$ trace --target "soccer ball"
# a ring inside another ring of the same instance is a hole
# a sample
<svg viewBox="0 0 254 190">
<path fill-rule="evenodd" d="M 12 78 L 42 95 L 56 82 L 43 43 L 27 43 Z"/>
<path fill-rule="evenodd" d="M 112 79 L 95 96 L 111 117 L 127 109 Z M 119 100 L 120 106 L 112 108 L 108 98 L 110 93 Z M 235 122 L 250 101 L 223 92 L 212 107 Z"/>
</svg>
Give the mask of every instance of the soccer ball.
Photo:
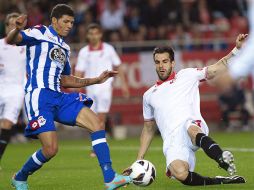
<svg viewBox="0 0 254 190">
<path fill-rule="evenodd" d="M 144 160 L 137 160 L 131 165 L 130 170 L 131 171 L 130 176 L 133 179 L 133 183 L 138 186 L 147 186 L 151 184 L 155 179 L 156 175 L 156 170 L 154 166 L 150 161 Z"/>
</svg>

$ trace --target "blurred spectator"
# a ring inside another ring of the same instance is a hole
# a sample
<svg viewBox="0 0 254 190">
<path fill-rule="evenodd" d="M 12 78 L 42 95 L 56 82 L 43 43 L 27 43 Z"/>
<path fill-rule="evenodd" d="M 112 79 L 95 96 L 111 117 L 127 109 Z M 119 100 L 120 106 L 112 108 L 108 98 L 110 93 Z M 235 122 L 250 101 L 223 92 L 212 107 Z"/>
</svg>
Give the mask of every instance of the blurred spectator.
<svg viewBox="0 0 254 190">
<path fill-rule="evenodd" d="M 27 26 L 30 27 L 38 25 L 43 24 L 44 18 L 43 14 L 42 13 L 38 4 L 36 3 L 31 2 L 27 4 L 27 10 L 29 10 L 27 14 L 28 14 L 28 19 Z"/>
<path fill-rule="evenodd" d="M 249 129 L 248 123 L 249 121 L 250 115 L 248 111 L 245 107 L 245 102 L 246 102 L 244 90 L 240 87 L 236 85 L 232 88 L 232 90 L 224 92 L 224 93 L 219 96 L 220 107 L 221 107 L 223 121 L 227 129 L 232 129 L 232 126 L 230 126 L 230 114 L 234 112 L 238 112 L 240 115 L 240 119 L 242 123 L 242 129 L 244 130 Z"/>
<path fill-rule="evenodd" d="M 102 13 L 100 21 L 101 21 L 101 24 L 104 30 L 117 30 L 121 28 L 123 26 L 124 20 L 123 21 L 124 16 L 124 12 L 123 10 L 117 2 L 116 0 L 109 0 L 108 6 L 104 9 L 103 13 Z"/>
<path fill-rule="evenodd" d="M 49 19 L 48 12 L 56 3 L 68 3 L 75 9 L 75 24 L 72 31 L 66 40 L 69 42 L 73 42 L 77 43 L 85 40 L 82 36 L 84 28 L 89 24 L 93 22 L 101 23 L 105 31 L 105 41 L 115 40 L 126 41 L 163 40 L 167 40 L 171 36 L 178 36 L 176 27 L 179 23 L 186 29 L 189 29 L 191 33 L 190 38 L 193 37 L 193 42 L 203 41 L 203 39 L 213 41 L 214 36 L 219 36 L 229 38 L 240 33 L 246 33 L 248 30 L 248 24 L 246 18 L 246 0 L 223 0 L 223 4 L 221 0 L 130 0 L 102 0 L 98 1 L 94 0 L 57 0 L 53 1 L 47 0 L 14 0 L 8 1 L 4 0 L 0 0 L 0 37 L 4 36 L 4 28 L 3 19 L 8 12 L 15 11 L 28 14 L 29 20 L 28 26 L 39 24 L 49 25 Z M 197 43 L 190 48 L 183 47 L 184 50 L 191 50 L 196 48 L 201 49 L 210 49 L 215 47 L 220 49 L 228 46 L 219 46 L 212 44 L 198 46 Z M 199 33 L 202 33 L 201 39 L 198 39 Z M 110 34 L 115 31 L 119 34 Z M 216 28 L 220 28 L 220 32 L 217 31 Z M 189 35 L 187 30 L 185 37 Z"/>
<path fill-rule="evenodd" d="M 191 50 L 191 35 L 184 30 L 183 26 L 180 24 L 179 23 L 176 27 L 176 30 L 174 34 L 172 35 L 171 40 L 173 45 L 176 50 Z"/>
<path fill-rule="evenodd" d="M 148 3 L 144 3 L 142 7 L 141 5 L 141 22 L 146 26 L 149 28 L 151 28 L 149 27 L 155 28 L 161 25 L 166 23 L 167 18 L 166 14 L 167 15 L 166 11 L 164 7 L 163 8 L 160 0 L 148 0 Z"/>
<path fill-rule="evenodd" d="M 127 16 L 126 14 L 125 21 L 127 25 L 130 30 L 130 31 L 135 32 L 137 32 L 140 26 L 141 22 L 140 15 L 138 7 L 134 6 L 130 6 L 129 8 L 129 12 Z"/>
</svg>

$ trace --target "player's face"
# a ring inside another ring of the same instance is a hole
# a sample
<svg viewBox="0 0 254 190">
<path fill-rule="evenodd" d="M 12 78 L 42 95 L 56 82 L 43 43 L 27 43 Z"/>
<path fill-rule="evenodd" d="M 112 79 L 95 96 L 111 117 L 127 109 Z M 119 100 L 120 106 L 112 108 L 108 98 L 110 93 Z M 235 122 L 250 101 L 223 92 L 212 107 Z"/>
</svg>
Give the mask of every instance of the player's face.
<svg viewBox="0 0 254 190">
<path fill-rule="evenodd" d="M 89 42 L 89 43 L 94 44 L 96 44 L 100 42 L 102 38 L 102 33 L 99 29 L 95 28 L 91 29 L 89 29 L 87 34 L 87 38 Z"/>
<path fill-rule="evenodd" d="M 164 53 L 159 53 L 155 54 L 154 58 L 156 69 L 157 74 L 160 80 L 164 81 L 169 77 L 173 70 L 175 63 L 173 60 L 172 62 L 169 55 L 170 54 L 166 52 Z"/>
<path fill-rule="evenodd" d="M 13 17 L 12 16 L 9 20 L 7 25 L 6 26 L 6 34 L 8 34 L 11 30 L 15 29 L 16 25 L 15 23 L 17 18 Z"/>
<path fill-rule="evenodd" d="M 59 35 L 63 37 L 66 37 L 69 33 L 71 30 L 73 26 L 74 21 L 74 17 L 66 15 L 63 15 L 61 18 L 57 19 L 53 17 L 52 20 L 52 24 L 54 28 L 58 34 Z"/>
</svg>

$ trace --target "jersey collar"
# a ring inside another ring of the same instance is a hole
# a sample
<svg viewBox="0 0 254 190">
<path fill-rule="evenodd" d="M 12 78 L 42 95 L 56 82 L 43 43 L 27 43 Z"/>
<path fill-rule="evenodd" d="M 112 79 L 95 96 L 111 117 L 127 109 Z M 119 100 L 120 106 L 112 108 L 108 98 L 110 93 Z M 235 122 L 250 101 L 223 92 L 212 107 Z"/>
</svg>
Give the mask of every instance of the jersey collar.
<svg viewBox="0 0 254 190">
<path fill-rule="evenodd" d="M 93 48 L 89 43 L 89 51 L 99 51 L 103 49 L 103 43 L 101 42 L 98 48 Z"/>
<path fill-rule="evenodd" d="M 157 87 L 158 86 L 164 83 L 165 82 L 175 79 L 176 72 L 175 74 L 174 70 L 173 73 L 171 73 L 169 77 L 165 80 L 164 81 L 158 80 L 156 83 Z"/>
<path fill-rule="evenodd" d="M 63 37 L 60 37 L 51 24 L 49 27 L 48 27 L 51 33 L 55 36 L 56 36 L 59 43 L 62 44 L 64 40 L 63 41 Z"/>
</svg>

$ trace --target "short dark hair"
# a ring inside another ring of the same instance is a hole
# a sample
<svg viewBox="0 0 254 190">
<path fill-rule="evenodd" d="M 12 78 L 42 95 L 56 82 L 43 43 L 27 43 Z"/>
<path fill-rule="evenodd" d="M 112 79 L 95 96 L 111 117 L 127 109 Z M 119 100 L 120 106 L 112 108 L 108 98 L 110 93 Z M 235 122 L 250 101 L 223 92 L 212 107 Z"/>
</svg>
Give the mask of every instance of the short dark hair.
<svg viewBox="0 0 254 190">
<path fill-rule="evenodd" d="M 74 17 L 74 12 L 72 8 L 73 7 L 68 6 L 70 5 L 62 4 L 57 4 L 54 8 L 53 6 L 53 10 L 52 8 L 50 19 L 52 20 L 53 16 L 54 17 L 57 19 L 61 18 L 64 15 L 66 15 Z"/>
<path fill-rule="evenodd" d="M 102 32 L 102 28 L 101 25 L 100 25 L 96 23 L 92 23 L 88 25 L 86 30 L 87 32 L 92 29 L 97 29 Z"/>
<path fill-rule="evenodd" d="M 19 13 L 15 12 L 8 14 L 7 15 L 5 19 L 5 25 L 8 26 L 9 24 L 9 20 L 12 18 L 17 18 L 21 15 Z"/>
<path fill-rule="evenodd" d="M 155 54 L 168 53 L 171 61 L 174 61 L 174 51 L 172 47 L 168 46 L 164 46 L 160 47 L 156 47 L 153 52 L 153 59 L 155 58 Z"/>
</svg>

